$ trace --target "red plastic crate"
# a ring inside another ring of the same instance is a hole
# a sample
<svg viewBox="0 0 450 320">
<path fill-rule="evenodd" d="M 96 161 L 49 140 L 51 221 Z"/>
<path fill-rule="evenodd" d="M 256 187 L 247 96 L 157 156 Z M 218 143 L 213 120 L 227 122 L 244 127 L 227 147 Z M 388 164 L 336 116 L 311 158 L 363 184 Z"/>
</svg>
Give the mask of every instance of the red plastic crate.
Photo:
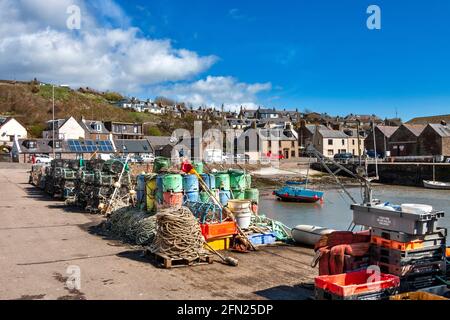
<svg viewBox="0 0 450 320">
<path fill-rule="evenodd" d="M 237 234 L 237 226 L 235 221 L 223 221 L 222 223 L 202 224 L 200 224 L 201 229 L 202 233 L 206 240 L 216 238 L 234 235 Z"/>
<path fill-rule="evenodd" d="M 380 281 L 374 282 L 367 282 L 373 273 L 367 272 L 367 270 L 362 270 L 360 271 L 352 272 L 343 274 L 319 276 L 315 278 L 315 285 L 316 287 L 330 292 L 343 297 L 378 291 L 391 288 L 395 288 L 400 285 L 400 281 L 399 277 L 393 275 L 380 273 Z"/>
</svg>

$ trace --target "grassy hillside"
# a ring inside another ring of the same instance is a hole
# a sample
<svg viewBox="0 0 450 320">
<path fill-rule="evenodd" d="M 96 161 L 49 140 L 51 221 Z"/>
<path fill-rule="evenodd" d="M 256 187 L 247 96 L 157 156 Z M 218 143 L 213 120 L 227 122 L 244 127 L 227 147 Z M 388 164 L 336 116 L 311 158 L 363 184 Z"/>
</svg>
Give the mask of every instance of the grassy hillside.
<svg viewBox="0 0 450 320">
<path fill-rule="evenodd" d="M 441 115 L 425 117 L 419 117 L 412 119 L 407 122 L 407 124 L 423 124 L 436 123 L 440 123 L 442 120 L 448 123 L 450 123 L 450 114 L 446 115 Z"/>
<path fill-rule="evenodd" d="M 147 123 L 147 130 L 153 130 L 157 132 L 155 128 L 159 128 L 161 120 L 159 116 L 145 113 L 140 113 L 124 110 L 112 105 L 110 100 L 118 100 L 121 98 L 120 94 L 110 92 L 102 93 L 87 89 L 72 90 L 68 88 L 59 87 L 55 87 L 55 118 L 64 118 L 72 116 L 79 120 L 83 116 L 87 119 L 92 119 L 105 121 L 110 120 L 128 122 L 138 122 Z M 37 137 L 41 135 L 42 130 L 45 126 L 45 122 L 52 118 L 52 85 L 40 85 L 33 82 L 22 82 L 0 81 L 0 115 L 13 116 L 25 126 L 29 129 L 30 134 Z"/>
</svg>

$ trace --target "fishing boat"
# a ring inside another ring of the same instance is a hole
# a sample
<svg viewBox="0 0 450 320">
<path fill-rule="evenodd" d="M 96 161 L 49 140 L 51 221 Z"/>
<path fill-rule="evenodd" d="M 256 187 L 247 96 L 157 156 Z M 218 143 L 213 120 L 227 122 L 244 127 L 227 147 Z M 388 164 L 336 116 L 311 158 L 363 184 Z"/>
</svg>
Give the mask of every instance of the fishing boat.
<svg viewBox="0 0 450 320">
<path fill-rule="evenodd" d="M 450 190 L 450 183 L 446 182 L 435 181 L 427 180 L 423 180 L 424 187 L 426 188 L 435 189 Z"/>
<path fill-rule="evenodd" d="M 287 182 L 286 185 L 277 190 L 272 193 L 279 198 L 278 199 L 285 201 L 300 202 L 313 203 L 323 199 L 324 192 L 310 189 L 307 188 L 307 181 L 302 182 Z"/>
</svg>

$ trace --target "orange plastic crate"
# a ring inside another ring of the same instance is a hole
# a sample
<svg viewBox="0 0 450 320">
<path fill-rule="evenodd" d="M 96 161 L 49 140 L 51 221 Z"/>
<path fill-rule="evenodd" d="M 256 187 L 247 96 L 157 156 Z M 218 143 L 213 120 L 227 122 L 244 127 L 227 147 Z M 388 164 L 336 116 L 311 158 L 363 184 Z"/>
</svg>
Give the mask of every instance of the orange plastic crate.
<svg viewBox="0 0 450 320">
<path fill-rule="evenodd" d="M 400 242 L 392 240 L 390 240 L 375 236 L 371 236 L 371 243 L 376 245 L 379 246 L 391 249 L 398 250 L 402 251 L 419 249 L 424 247 L 423 242 L 421 240 L 409 242 Z"/>
<path fill-rule="evenodd" d="M 206 240 L 216 238 L 224 237 L 233 235 L 237 234 L 237 226 L 235 221 L 223 221 L 222 223 L 202 224 L 200 224 L 201 229 L 202 233 Z"/>
<path fill-rule="evenodd" d="M 446 250 L 446 257 L 450 257 L 450 247 L 447 247 Z"/>
<path fill-rule="evenodd" d="M 366 270 L 359 271 L 335 275 L 329 275 L 319 276 L 315 278 L 315 287 L 325 290 L 342 297 L 380 291 L 386 289 L 395 288 L 400 285 L 400 278 L 393 275 L 381 273 L 379 276 L 379 281 L 375 282 L 369 282 L 371 276 L 372 278 L 372 273 L 367 272 Z"/>
</svg>

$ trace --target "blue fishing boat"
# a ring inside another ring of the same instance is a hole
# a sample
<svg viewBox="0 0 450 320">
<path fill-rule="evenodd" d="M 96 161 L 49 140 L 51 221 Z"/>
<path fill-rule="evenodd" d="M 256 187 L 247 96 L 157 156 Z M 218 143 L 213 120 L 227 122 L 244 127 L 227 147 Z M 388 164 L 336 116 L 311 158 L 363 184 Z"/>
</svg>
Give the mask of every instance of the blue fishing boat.
<svg viewBox="0 0 450 320">
<path fill-rule="evenodd" d="M 279 189 L 274 191 L 273 194 L 279 198 L 279 199 L 284 201 L 301 202 L 313 203 L 323 199 L 324 192 L 310 189 L 307 188 L 307 182 L 296 182 L 288 181 L 285 186 L 284 186 Z"/>
</svg>

